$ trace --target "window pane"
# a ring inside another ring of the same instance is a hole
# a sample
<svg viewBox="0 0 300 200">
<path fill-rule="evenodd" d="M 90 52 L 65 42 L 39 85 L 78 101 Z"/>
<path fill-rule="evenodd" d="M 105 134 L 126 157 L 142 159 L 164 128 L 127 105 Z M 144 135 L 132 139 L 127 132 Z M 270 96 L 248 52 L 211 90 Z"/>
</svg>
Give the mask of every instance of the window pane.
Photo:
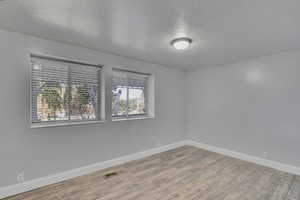
<svg viewBox="0 0 300 200">
<path fill-rule="evenodd" d="M 66 90 L 67 86 L 68 75 L 68 71 L 67 67 L 53 63 L 44 63 L 36 61 L 32 63 L 32 121 L 36 122 L 59 121 L 68 119 L 68 114 L 66 108 L 63 104 L 64 100 L 64 94 Z"/>
<path fill-rule="evenodd" d="M 138 116 L 147 114 L 146 108 L 145 89 L 147 87 L 147 83 L 149 75 L 141 73 L 137 73 L 129 71 L 121 70 L 115 69 L 117 70 L 113 70 L 112 89 L 113 87 L 112 110 L 112 117 L 125 117 L 123 118 Z"/>
<path fill-rule="evenodd" d="M 33 119 L 35 123 L 40 121 L 45 122 L 50 121 L 67 120 L 68 118 L 67 110 L 64 104 L 63 105 L 65 95 L 64 95 L 67 87 L 67 83 L 62 83 L 55 81 L 39 81 L 35 82 L 39 85 L 40 90 L 36 96 L 32 98 L 36 98 L 36 117 L 35 115 Z"/>
<path fill-rule="evenodd" d="M 127 87 L 119 86 L 115 86 L 112 91 L 112 115 L 113 117 L 122 116 L 126 116 L 127 114 Z"/>
<path fill-rule="evenodd" d="M 128 115 L 139 115 L 144 114 L 146 113 L 145 108 L 145 103 L 144 88 L 130 88 L 129 86 L 129 94 L 128 111 Z"/>
<path fill-rule="evenodd" d="M 98 105 L 97 104 L 98 100 L 97 96 L 98 90 L 97 86 L 93 85 L 83 84 L 73 84 L 71 85 L 70 102 L 70 120 L 93 120 L 97 119 L 97 109 Z"/>
</svg>

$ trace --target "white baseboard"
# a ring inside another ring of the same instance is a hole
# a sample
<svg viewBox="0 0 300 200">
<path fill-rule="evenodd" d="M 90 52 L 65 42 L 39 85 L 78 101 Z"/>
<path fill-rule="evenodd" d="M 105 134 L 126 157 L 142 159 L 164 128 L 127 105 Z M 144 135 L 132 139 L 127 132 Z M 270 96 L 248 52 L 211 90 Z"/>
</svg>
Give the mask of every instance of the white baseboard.
<svg viewBox="0 0 300 200">
<path fill-rule="evenodd" d="M 21 183 L 0 188 L 0 199 L 18 194 L 36 189 L 47 185 L 56 183 L 76 177 L 91 173 L 99 170 L 107 168 L 134 160 L 140 159 L 151 155 L 169 150 L 186 145 L 186 141 L 182 141 L 180 142 L 164 146 L 133 154 L 128 155 L 114 159 L 94 164 L 64 172 L 44 177 L 28 181 Z"/>
<path fill-rule="evenodd" d="M 297 167 L 269 160 L 257 157 L 242 153 L 225 149 L 201 143 L 189 140 L 190 141 L 185 141 L 185 144 L 188 145 L 214 152 L 224 155 L 236 158 L 261 165 L 282 171 L 297 175 L 300 175 L 300 167 Z"/>
<path fill-rule="evenodd" d="M 18 194 L 39 188 L 44 186 L 87 174 L 103 169 L 128 162 L 134 160 L 140 159 L 151 155 L 169 150 L 183 146 L 188 145 L 229 156 L 250 162 L 265 166 L 296 175 L 300 175 L 300 168 L 293 166 L 269 160 L 253 156 L 246 154 L 233 151 L 205 144 L 189 140 L 185 140 L 180 142 L 160 147 L 137 153 L 98 163 L 79 168 L 48 176 L 20 183 L 13 185 L 0 188 L 0 199 Z"/>
</svg>

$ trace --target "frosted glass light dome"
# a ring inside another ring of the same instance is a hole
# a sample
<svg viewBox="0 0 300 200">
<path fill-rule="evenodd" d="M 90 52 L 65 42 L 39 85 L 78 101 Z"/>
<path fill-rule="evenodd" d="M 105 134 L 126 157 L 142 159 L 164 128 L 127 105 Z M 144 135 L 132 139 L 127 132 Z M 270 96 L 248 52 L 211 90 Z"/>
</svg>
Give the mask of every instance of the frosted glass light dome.
<svg viewBox="0 0 300 200">
<path fill-rule="evenodd" d="M 177 38 L 173 40 L 172 39 L 171 44 L 175 49 L 180 50 L 184 50 L 189 47 L 192 41 L 190 38 Z"/>
</svg>

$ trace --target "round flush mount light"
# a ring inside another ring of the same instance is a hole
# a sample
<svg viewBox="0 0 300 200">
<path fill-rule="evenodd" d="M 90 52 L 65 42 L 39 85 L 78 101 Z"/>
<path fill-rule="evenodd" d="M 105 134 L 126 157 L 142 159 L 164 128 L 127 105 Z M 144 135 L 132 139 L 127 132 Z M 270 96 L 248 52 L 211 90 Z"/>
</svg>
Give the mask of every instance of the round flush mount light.
<svg viewBox="0 0 300 200">
<path fill-rule="evenodd" d="M 177 38 L 171 41 L 171 45 L 177 50 L 184 50 L 189 47 L 192 42 L 192 39 L 184 37 L 180 38 Z"/>
</svg>

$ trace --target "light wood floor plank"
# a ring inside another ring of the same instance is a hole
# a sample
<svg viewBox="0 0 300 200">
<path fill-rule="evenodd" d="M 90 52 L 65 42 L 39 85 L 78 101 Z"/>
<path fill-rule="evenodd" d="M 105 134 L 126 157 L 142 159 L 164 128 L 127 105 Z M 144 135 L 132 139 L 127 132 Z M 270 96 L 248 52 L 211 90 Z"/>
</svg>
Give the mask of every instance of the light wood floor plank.
<svg viewBox="0 0 300 200">
<path fill-rule="evenodd" d="M 292 184 L 290 188 L 290 190 L 287 196 L 286 200 L 300 200 L 300 178 L 299 176 L 295 176 L 293 180 Z"/>
</svg>

